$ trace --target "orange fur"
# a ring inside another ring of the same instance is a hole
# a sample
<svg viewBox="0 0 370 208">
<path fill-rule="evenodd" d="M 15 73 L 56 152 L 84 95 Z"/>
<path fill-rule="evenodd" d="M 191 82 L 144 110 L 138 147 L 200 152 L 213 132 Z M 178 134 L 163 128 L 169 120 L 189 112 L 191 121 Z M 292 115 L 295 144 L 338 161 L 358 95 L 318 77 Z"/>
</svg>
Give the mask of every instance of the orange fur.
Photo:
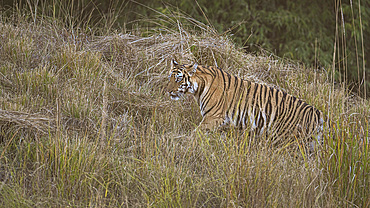
<svg viewBox="0 0 370 208">
<path fill-rule="evenodd" d="M 171 98 L 177 100 L 184 94 L 193 94 L 200 108 L 203 119 L 198 128 L 214 130 L 220 127 L 230 125 L 242 129 L 250 128 L 251 131 L 258 135 L 267 134 L 276 137 L 296 137 L 304 135 L 315 135 L 322 130 L 323 122 L 323 115 L 319 110 L 297 98 L 282 91 L 268 86 L 244 80 L 228 73 L 219 68 L 196 65 L 180 65 L 174 62 L 173 67 L 170 71 L 169 83 L 166 91 L 171 95 Z"/>
</svg>

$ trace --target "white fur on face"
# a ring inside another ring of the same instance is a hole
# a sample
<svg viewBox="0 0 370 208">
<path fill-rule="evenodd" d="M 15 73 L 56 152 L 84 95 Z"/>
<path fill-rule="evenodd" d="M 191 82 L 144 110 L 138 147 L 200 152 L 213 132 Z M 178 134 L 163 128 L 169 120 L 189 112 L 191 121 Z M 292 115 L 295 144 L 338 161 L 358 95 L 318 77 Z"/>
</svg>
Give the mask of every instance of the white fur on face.
<svg viewBox="0 0 370 208">
<path fill-rule="evenodd" d="M 189 83 L 188 86 L 189 84 L 188 90 L 191 94 L 195 94 L 196 90 L 197 92 L 198 86 L 197 82 L 193 82 L 191 85 L 189 81 Z"/>
<path fill-rule="evenodd" d="M 177 96 L 171 96 L 171 99 L 174 100 L 179 100 L 181 98 Z"/>
</svg>

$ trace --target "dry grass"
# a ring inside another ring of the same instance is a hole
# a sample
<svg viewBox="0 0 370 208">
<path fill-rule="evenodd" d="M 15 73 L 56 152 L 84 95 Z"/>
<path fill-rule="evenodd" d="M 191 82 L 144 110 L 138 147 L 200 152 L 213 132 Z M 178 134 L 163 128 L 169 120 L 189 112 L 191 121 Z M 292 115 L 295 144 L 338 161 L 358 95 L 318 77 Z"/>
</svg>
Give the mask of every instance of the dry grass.
<svg viewBox="0 0 370 208">
<path fill-rule="evenodd" d="M 266 207 L 305 207 L 370 206 L 370 198 L 367 192 L 370 182 L 368 119 L 370 115 L 370 104 L 350 94 L 339 86 L 333 90 L 327 72 L 308 68 L 267 54 L 256 55 L 246 54 L 227 37 L 214 34 L 207 27 L 189 18 L 169 17 L 165 32 L 153 31 L 150 35 L 111 33 L 104 36 L 98 36 L 65 27 L 52 18 L 40 18 L 32 21 L 18 13 L 9 18 L 1 16 L 0 31 L 0 99 L 0 206 L 5 207 L 87 207 Z M 189 96 L 178 102 L 173 102 L 164 93 L 163 88 L 167 80 L 167 71 L 174 56 L 184 63 L 196 61 L 201 64 L 216 65 L 240 77 L 279 88 L 299 97 L 323 111 L 333 123 L 325 129 L 325 143 L 316 156 L 307 158 L 281 149 L 274 149 L 262 139 L 251 142 L 248 136 L 231 131 L 223 134 L 216 133 L 205 135 L 191 132 L 201 119 L 198 107 Z"/>
</svg>

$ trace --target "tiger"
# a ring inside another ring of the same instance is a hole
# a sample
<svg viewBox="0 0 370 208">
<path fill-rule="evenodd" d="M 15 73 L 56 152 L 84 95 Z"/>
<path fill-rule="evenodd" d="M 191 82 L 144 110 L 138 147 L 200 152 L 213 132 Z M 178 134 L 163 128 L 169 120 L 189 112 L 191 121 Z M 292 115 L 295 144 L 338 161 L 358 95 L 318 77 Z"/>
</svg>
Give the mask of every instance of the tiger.
<svg viewBox="0 0 370 208">
<path fill-rule="evenodd" d="M 320 140 L 322 130 L 324 121 L 322 112 L 314 107 L 299 99 L 281 90 L 261 84 L 245 80 L 231 74 L 217 67 L 194 64 L 179 65 L 175 60 L 172 60 L 172 66 L 169 71 L 169 80 L 166 91 L 173 100 L 178 100 L 186 94 L 190 94 L 194 96 L 203 118 L 196 130 L 216 130 L 226 126 L 232 126 L 241 129 L 245 129 L 250 128 L 249 132 L 253 132 L 254 135 L 259 136 L 265 134 L 277 138 L 311 137 L 316 135 L 316 139 Z"/>
</svg>

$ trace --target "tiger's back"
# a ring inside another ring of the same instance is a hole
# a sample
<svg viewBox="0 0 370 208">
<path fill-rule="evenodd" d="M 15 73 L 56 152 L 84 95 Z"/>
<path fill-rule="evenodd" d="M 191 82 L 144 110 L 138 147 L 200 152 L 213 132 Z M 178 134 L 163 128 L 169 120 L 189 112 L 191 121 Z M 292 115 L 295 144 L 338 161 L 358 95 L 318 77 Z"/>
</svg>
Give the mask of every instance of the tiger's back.
<svg viewBox="0 0 370 208">
<path fill-rule="evenodd" d="M 180 65 L 174 62 L 174 67 L 170 74 L 170 82 L 167 89 L 171 96 L 189 93 L 193 94 L 199 105 L 203 119 L 199 127 L 202 129 L 213 129 L 228 125 L 243 129 L 250 128 L 252 132 L 258 135 L 267 134 L 274 137 L 300 137 L 313 135 L 322 130 L 323 122 L 323 115 L 319 110 L 297 98 L 280 90 L 260 84 L 241 79 L 226 72 L 219 68 L 213 67 L 194 65 Z M 175 78 L 180 74 L 179 78 Z"/>
</svg>

